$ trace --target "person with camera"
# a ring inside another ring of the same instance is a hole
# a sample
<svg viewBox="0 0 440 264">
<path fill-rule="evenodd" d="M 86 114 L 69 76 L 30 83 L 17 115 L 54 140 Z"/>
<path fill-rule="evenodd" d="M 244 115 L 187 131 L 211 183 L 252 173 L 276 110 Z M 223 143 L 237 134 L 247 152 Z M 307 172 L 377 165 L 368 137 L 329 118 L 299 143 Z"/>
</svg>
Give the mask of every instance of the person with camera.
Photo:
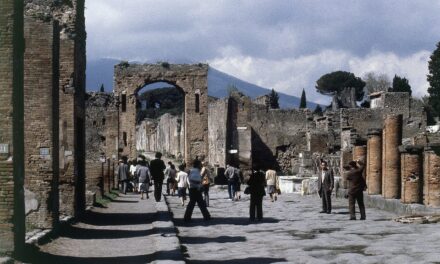
<svg viewBox="0 0 440 264">
<path fill-rule="evenodd" d="M 321 169 L 318 175 L 318 186 L 319 196 L 321 197 L 322 201 L 322 211 L 320 211 L 320 213 L 324 213 L 331 214 L 332 207 L 331 200 L 331 194 L 334 188 L 334 177 L 333 172 L 328 166 L 327 162 L 323 160 L 321 160 Z"/>
<path fill-rule="evenodd" d="M 349 162 L 348 166 L 343 168 L 347 169 L 346 170 L 345 175 L 348 181 L 350 182 L 348 192 L 348 193 L 350 220 L 356 220 L 355 209 L 355 204 L 357 200 L 361 216 L 359 220 L 365 220 L 366 218 L 365 207 L 363 199 L 363 192 L 367 186 L 365 180 L 363 177 L 364 162 L 357 160 L 359 161 L 353 161 Z"/>
</svg>

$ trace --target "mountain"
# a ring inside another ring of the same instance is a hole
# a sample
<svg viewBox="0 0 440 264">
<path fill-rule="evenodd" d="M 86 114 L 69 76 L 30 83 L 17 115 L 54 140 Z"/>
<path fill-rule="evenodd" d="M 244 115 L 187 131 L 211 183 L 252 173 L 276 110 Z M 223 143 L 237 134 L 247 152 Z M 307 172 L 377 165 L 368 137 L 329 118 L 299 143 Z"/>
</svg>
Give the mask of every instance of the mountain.
<svg viewBox="0 0 440 264">
<path fill-rule="evenodd" d="M 242 80 L 220 71 L 214 68 L 210 67 L 208 73 L 208 95 L 220 98 L 228 96 L 227 86 L 233 85 L 237 87 L 239 91 L 252 98 L 255 98 L 259 96 L 269 94 L 271 90 Z M 101 59 L 97 60 L 92 60 L 87 62 L 87 82 L 86 86 L 88 91 L 98 91 L 102 83 L 104 84 L 105 90 L 109 92 L 113 90 L 113 77 L 114 65 L 119 63 L 119 60 L 111 59 Z M 300 102 L 300 98 L 282 93 L 278 92 L 279 98 L 279 103 L 281 108 L 297 108 Z M 316 106 L 316 104 L 312 102 L 307 102 L 308 108 L 313 110 Z"/>
</svg>

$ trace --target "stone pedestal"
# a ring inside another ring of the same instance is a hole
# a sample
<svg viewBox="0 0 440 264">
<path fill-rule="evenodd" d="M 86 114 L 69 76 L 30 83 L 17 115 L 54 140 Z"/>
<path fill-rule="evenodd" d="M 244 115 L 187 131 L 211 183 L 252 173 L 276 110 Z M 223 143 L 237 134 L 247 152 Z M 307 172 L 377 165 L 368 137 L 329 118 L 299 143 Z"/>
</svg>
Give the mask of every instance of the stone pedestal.
<svg viewBox="0 0 440 264">
<path fill-rule="evenodd" d="M 366 173 L 366 177 L 368 190 L 368 194 L 373 195 L 382 194 L 382 130 L 371 130 L 368 134 L 367 150 Z"/>
<path fill-rule="evenodd" d="M 412 147 L 400 148 L 401 154 L 401 172 L 402 180 L 401 199 L 402 203 L 422 203 L 422 167 L 421 148 Z"/>
<path fill-rule="evenodd" d="M 400 153 L 398 148 L 401 144 L 402 140 L 402 115 L 391 115 L 387 116 L 384 122 L 383 137 L 383 153 L 382 157 L 383 161 L 382 166 L 383 170 L 382 179 L 382 194 L 384 198 L 389 199 L 400 199 L 401 183 Z"/>
<path fill-rule="evenodd" d="M 440 154 L 438 150 L 434 151 L 434 150 L 430 148 L 426 148 L 424 152 L 424 163 L 423 186 L 423 204 L 427 206 L 434 207 L 440 207 Z"/>
</svg>

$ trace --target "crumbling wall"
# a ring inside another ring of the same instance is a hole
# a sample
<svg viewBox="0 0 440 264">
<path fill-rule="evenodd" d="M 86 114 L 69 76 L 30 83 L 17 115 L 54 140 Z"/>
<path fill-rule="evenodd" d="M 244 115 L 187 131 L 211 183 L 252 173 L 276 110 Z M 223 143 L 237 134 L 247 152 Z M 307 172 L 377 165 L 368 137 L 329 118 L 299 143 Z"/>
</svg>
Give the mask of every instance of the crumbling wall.
<svg viewBox="0 0 440 264">
<path fill-rule="evenodd" d="M 220 99 L 216 101 L 209 104 L 208 109 L 208 145 L 209 143 L 208 159 L 209 163 L 216 166 L 224 168 L 226 167 L 226 155 L 227 147 L 226 145 L 227 129 L 228 103 L 228 99 Z"/>
<path fill-rule="evenodd" d="M 59 33 L 58 22 L 53 20 L 43 21 L 34 17 L 26 17 L 24 24 L 24 32 L 26 44 L 24 59 L 24 94 L 25 106 L 24 121 L 27 125 L 25 129 L 25 158 L 26 162 L 25 173 L 25 187 L 30 193 L 35 195 L 38 206 L 35 210 L 27 210 L 27 216 L 26 220 L 29 227 L 52 228 L 57 223 L 59 215 L 59 193 L 58 189 L 59 179 L 59 81 Z M 27 204 L 35 202 L 27 200 Z"/>
<path fill-rule="evenodd" d="M 189 163 L 197 156 L 207 156 L 208 150 L 208 102 L 207 83 L 208 65 L 204 64 L 196 64 L 192 65 L 184 64 L 167 64 L 169 63 L 139 65 L 124 63 L 115 66 L 114 82 L 114 91 L 121 99 L 119 124 L 120 124 L 119 138 L 121 143 L 125 133 L 127 140 L 127 146 L 121 144 L 122 154 L 132 156 L 136 156 L 135 133 L 136 111 L 136 95 L 138 91 L 146 85 L 156 82 L 164 81 L 172 84 L 183 91 L 185 95 L 185 121 L 183 119 L 185 144 L 183 156 L 185 157 L 185 161 Z"/>
</svg>

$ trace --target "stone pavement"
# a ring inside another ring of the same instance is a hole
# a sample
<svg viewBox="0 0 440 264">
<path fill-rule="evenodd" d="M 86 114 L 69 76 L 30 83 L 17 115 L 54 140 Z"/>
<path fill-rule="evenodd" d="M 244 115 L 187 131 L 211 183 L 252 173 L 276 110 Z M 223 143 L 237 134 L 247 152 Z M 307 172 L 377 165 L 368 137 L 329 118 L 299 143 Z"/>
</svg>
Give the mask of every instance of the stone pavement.
<svg viewBox="0 0 440 264">
<path fill-rule="evenodd" d="M 318 196 L 301 196 L 297 194 L 282 194 L 277 202 L 271 203 L 266 196 L 263 204 L 264 220 L 260 223 L 248 223 L 249 196 L 242 194 L 242 201 L 234 202 L 227 200 L 227 190 L 216 187 L 211 187 L 211 202 L 209 210 L 214 220 L 204 222 L 199 208 L 195 208 L 192 222 L 188 223 L 182 221 L 185 208 L 180 205 L 177 197 L 166 196 L 176 226 L 181 246 L 187 263 L 330 263 L 440 263 L 440 224 L 403 224 L 392 221 L 397 215 L 367 207 L 367 221 L 348 221 L 348 201 L 344 199 L 334 199 L 333 214 L 319 214 L 321 202 Z"/>
<path fill-rule="evenodd" d="M 155 202 L 151 192 L 149 200 L 141 200 L 140 195 L 134 194 L 121 195 L 106 206 L 109 208 L 93 208 L 76 224 L 62 229 L 58 238 L 35 249 L 28 262 L 35 263 L 150 263 L 184 263 L 179 244 L 171 218 L 164 200 L 158 203 Z"/>
</svg>

